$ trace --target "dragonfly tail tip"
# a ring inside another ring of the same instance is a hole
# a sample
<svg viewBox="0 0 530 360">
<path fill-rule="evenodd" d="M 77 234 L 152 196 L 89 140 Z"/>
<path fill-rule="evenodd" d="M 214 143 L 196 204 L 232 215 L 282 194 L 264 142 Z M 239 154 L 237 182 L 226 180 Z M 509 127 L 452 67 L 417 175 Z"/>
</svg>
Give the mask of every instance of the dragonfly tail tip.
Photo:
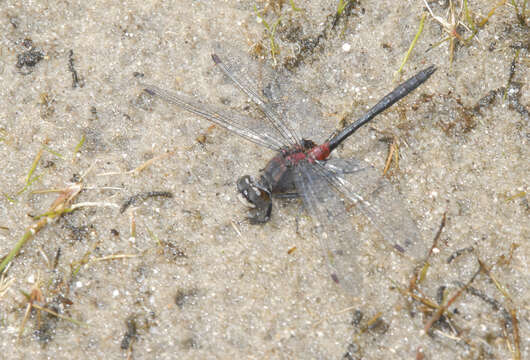
<svg viewBox="0 0 530 360">
<path fill-rule="evenodd" d="M 432 75 L 437 69 L 438 68 L 434 65 L 432 65 L 430 66 L 423 71 L 428 75 L 426 76 L 428 76 Z"/>
</svg>

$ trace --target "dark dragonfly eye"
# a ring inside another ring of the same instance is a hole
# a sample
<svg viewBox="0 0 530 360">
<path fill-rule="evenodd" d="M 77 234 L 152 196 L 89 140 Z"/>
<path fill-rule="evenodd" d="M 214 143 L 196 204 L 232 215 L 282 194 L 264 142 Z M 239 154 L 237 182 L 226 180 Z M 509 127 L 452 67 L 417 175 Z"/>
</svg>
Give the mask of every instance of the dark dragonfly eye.
<svg viewBox="0 0 530 360">
<path fill-rule="evenodd" d="M 253 224 L 266 223 L 270 218 L 272 207 L 272 200 L 270 191 L 262 185 L 252 179 L 248 174 L 238 179 L 237 184 L 237 190 L 251 208 L 249 211 L 249 221 Z"/>
<path fill-rule="evenodd" d="M 302 140 L 302 144 L 301 144 L 305 151 L 309 150 L 317 146 L 317 144 L 311 140 L 303 139 Z"/>
</svg>

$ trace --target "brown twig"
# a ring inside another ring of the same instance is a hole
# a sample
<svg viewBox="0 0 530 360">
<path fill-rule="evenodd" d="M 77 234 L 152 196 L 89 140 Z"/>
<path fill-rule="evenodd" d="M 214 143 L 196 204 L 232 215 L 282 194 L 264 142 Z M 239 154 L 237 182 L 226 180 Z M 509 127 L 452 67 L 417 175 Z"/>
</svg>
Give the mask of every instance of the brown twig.
<svg viewBox="0 0 530 360">
<path fill-rule="evenodd" d="M 439 320 L 442 315 L 460 296 L 474 280 L 481 271 L 479 268 L 464 287 L 461 287 L 457 292 L 446 304 L 439 307 L 432 317 L 425 326 L 424 330 L 427 334 L 434 323 Z"/>
</svg>

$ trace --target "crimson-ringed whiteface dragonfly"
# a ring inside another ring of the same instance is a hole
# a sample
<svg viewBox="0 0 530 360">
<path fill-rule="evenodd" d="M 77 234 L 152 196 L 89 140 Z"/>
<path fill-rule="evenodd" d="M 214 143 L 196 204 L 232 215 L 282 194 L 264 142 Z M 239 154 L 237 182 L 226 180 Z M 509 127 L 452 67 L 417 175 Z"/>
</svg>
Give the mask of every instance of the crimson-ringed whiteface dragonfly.
<svg viewBox="0 0 530 360">
<path fill-rule="evenodd" d="M 173 93 L 151 85 L 145 86 L 145 91 L 224 128 L 256 144 L 273 150 L 277 153 L 266 165 L 257 179 L 247 175 L 241 177 L 237 182 L 238 191 L 249 205 L 249 221 L 254 224 L 265 223 L 270 220 L 273 197 L 297 196 L 302 198 L 305 207 L 314 220 L 324 254 L 328 261 L 332 279 L 351 291 L 356 289 L 362 281 L 362 272 L 358 267 L 356 259 L 360 240 L 360 236 L 353 229 L 350 209 L 355 208 L 371 222 L 389 244 L 397 251 L 418 259 L 424 255 L 425 245 L 398 192 L 371 166 L 357 159 L 328 158 L 330 154 L 345 140 L 362 126 L 424 83 L 436 70 L 434 66 L 429 66 L 399 85 L 357 120 L 319 145 L 300 134 L 304 126 L 301 122 L 317 122 L 313 117 L 308 119 L 305 109 L 315 105 L 305 99 L 287 99 L 280 89 L 282 84 L 273 79 L 260 90 L 254 85 L 243 65 L 233 58 L 222 59 L 214 52 L 212 59 L 217 68 L 258 107 L 264 116 L 258 119 L 202 103 L 193 97 Z"/>
</svg>

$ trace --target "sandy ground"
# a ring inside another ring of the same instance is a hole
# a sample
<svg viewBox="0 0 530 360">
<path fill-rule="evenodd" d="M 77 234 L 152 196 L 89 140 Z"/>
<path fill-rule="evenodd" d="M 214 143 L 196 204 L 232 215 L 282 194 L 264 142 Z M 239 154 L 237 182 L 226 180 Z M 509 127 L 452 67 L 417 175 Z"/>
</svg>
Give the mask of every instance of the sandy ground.
<svg viewBox="0 0 530 360">
<path fill-rule="evenodd" d="M 403 359 L 516 359 L 518 343 L 521 358 L 530 358 L 529 227 L 529 115 L 528 28 L 519 25 L 513 6 L 501 6 L 467 46 L 457 45 L 451 66 L 447 43 L 429 49 L 447 35 L 442 27 L 428 15 L 424 30 L 404 70 L 403 79 L 432 63 L 439 69 L 421 88 L 358 132 L 339 149 L 336 156 L 363 159 L 382 172 L 392 136 L 399 140 L 399 169 L 393 167 L 388 178 L 401 193 L 428 249 L 446 212 L 447 221 L 417 296 L 446 304 L 479 269 L 479 259 L 490 272 L 482 271 L 426 335 L 423 330 L 435 313 L 426 302 L 413 301 L 398 289 L 407 289 L 413 264 L 383 246 L 368 224 L 352 224 L 352 230 L 361 233 L 359 253 L 364 281 L 356 289 L 344 289 L 332 282 L 311 221 L 298 200 L 276 202 L 271 222 L 260 227 L 246 223 L 246 209 L 236 198 L 235 183 L 239 175 L 257 173 L 273 153 L 143 93 L 138 80 L 202 96 L 207 101 L 245 112 L 248 102 L 222 79 L 209 56 L 216 41 L 283 69 L 289 68 L 292 81 L 320 108 L 321 142 L 327 132 L 355 119 L 398 83 L 393 77 L 415 35 L 425 8 L 422 1 L 363 1 L 332 25 L 338 1 L 293 2 L 302 10 L 296 12 L 287 1 L 228 1 L 129 1 L 126 7 L 117 1 L 23 2 L 3 1 L 0 8 L 0 157 L 0 254 L 7 254 L 35 221 L 32 217 L 45 213 L 60 194 L 38 190 L 63 189 L 77 180 L 84 187 L 71 204 L 91 203 L 43 227 L 13 261 L 0 287 L 0 352 L 5 359 L 269 359 Z M 82 322 L 83 326 L 32 310 L 19 337 L 31 292 L 35 303 Z M 467 2 L 477 22 L 493 8 L 496 0 Z M 173 197 L 140 197 L 122 214 L 119 207 L 131 196 L 154 191 L 172 192 Z M 269 32 L 279 19 L 273 37 L 281 52 L 272 59 Z M 435 15 L 449 19 L 442 2 L 431 2 Z M 139 173 L 129 173 L 153 157 L 156 161 Z M 472 34 L 463 27 L 458 28 L 464 39 Z M 133 255 L 126 258 L 105 258 L 114 255 Z M 35 171 L 29 171 L 40 152 Z M 518 51 L 512 76 L 509 71 Z"/>
</svg>

